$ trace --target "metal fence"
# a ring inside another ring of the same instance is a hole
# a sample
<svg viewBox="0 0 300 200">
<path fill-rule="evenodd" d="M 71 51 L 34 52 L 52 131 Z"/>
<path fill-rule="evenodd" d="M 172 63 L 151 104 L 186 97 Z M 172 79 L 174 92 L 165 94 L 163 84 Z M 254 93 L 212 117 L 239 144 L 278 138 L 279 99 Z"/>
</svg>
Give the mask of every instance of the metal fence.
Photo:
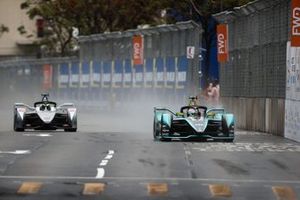
<svg viewBox="0 0 300 200">
<path fill-rule="evenodd" d="M 232 11 L 228 11 L 217 14 L 215 16 L 219 22 L 228 24 L 229 44 L 229 61 L 220 67 L 220 82 L 222 101 L 224 106 L 235 113 L 238 127 L 253 130 L 268 132 L 279 135 L 284 135 L 285 100 L 286 90 L 286 56 L 287 42 L 289 39 L 290 15 L 291 11 L 291 0 L 257 0 L 241 7 L 236 8 Z"/>
<path fill-rule="evenodd" d="M 20 59 L 0 62 L 0 88 L 2 92 L 6 91 L 20 95 L 24 93 L 31 94 L 36 94 L 45 89 L 43 87 L 45 80 L 49 78 L 44 68 L 45 65 L 51 65 L 51 88 L 46 88 L 55 98 L 69 100 L 82 104 L 99 105 L 104 102 L 106 105 L 117 100 L 121 102 L 131 102 L 134 98 L 137 102 L 142 98 L 150 98 L 158 100 L 166 99 L 170 102 L 182 102 L 187 95 L 193 94 L 199 89 L 200 85 L 199 75 L 200 65 L 198 54 L 202 31 L 199 25 L 191 21 L 187 22 L 183 22 L 172 25 L 163 25 L 155 27 L 132 30 L 121 32 L 106 33 L 97 35 L 83 36 L 79 38 L 80 48 L 80 58 Z M 132 38 L 136 35 L 142 35 L 144 39 L 144 61 L 142 65 L 134 65 L 132 58 L 133 54 Z M 188 59 L 186 54 L 187 46 L 191 46 L 195 48 L 194 58 Z"/>
<path fill-rule="evenodd" d="M 221 95 L 225 97 L 251 97 L 274 98 L 285 98 L 286 58 L 286 46 L 289 36 L 289 29 L 290 1 L 284 0 L 261 0 L 255 1 L 244 6 L 234 9 L 234 11 L 220 13 L 214 16 L 222 23 L 227 23 L 229 31 L 229 62 L 221 66 L 220 73 Z"/>
</svg>

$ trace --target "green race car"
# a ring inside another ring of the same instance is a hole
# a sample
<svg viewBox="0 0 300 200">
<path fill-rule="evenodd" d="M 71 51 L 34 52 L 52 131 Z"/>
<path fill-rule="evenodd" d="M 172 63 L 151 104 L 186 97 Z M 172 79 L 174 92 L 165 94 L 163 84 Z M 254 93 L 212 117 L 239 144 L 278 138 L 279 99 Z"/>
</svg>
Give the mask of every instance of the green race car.
<svg viewBox="0 0 300 200">
<path fill-rule="evenodd" d="M 217 140 L 227 142 L 233 142 L 234 138 L 234 124 L 235 122 L 234 115 L 230 113 L 226 113 L 223 108 L 208 108 L 204 106 L 199 106 L 194 103 L 196 98 L 194 97 L 190 97 L 190 102 L 188 106 L 181 107 L 180 112 L 175 113 L 170 110 L 166 108 L 154 108 L 154 114 L 153 135 L 155 140 L 168 141 L 172 139 L 202 139 Z"/>
</svg>

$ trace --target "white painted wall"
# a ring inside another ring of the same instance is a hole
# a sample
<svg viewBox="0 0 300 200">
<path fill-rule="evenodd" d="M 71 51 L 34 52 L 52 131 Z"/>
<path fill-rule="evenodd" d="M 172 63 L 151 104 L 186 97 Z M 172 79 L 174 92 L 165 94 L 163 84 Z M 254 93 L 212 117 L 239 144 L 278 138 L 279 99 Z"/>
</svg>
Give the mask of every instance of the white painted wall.
<svg viewBox="0 0 300 200">
<path fill-rule="evenodd" d="M 291 47 L 289 41 L 287 44 L 287 63 L 286 86 L 286 92 L 285 115 L 285 137 L 293 140 L 300 141 L 300 47 Z"/>
</svg>

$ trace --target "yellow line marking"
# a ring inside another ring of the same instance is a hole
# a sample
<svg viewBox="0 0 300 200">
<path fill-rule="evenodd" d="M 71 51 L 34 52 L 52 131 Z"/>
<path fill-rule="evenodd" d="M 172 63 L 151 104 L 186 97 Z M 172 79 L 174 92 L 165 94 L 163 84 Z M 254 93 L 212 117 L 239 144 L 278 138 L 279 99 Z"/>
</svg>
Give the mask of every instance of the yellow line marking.
<svg viewBox="0 0 300 200">
<path fill-rule="evenodd" d="M 278 200 L 297 200 L 296 195 L 294 191 L 291 187 L 287 186 L 273 186 L 272 188 L 273 192 L 276 196 Z"/>
<path fill-rule="evenodd" d="M 17 194 L 34 194 L 38 193 L 42 185 L 42 183 L 38 182 L 24 182 L 20 187 L 18 191 L 17 190 Z"/>
<path fill-rule="evenodd" d="M 168 185 L 165 183 L 149 183 L 147 186 L 148 194 L 151 195 L 162 195 L 167 193 L 168 191 Z"/>
<path fill-rule="evenodd" d="M 212 194 L 213 197 L 231 197 L 232 195 L 232 193 L 230 187 L 228 185 L 218 184 L 211 184 L 210 186 L 209 184 L 209 189 L 211 194 Z"/>
<path fill-rule="evenodd" d="M 105 185 L 106 184 L 100 183 L 86 183 L 85 185 L 84 183 L 84 188 L 82 194 L 85 195 L 98 195 L 104 191 Z"/>
</svg>

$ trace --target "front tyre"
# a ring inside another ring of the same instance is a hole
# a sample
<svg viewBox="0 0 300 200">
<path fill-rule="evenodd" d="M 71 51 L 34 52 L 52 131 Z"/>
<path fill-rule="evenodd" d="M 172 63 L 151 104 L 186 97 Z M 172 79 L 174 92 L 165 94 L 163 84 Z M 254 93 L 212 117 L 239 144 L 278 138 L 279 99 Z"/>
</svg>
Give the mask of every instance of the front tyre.
<svg viewBox="0 0 300 200">
<path fill-rule="evenodd" d="M 67 132 L 76 132 L 77 130 L 77 115 L 75 115 L 71 121 L 70 128 L 65 128 L 64 131 Z"/>
<path fill-rule="evenodd" d="M 23 122 L 17 118 L 19 117 L 17 115 L 15 112 L 14 117 L 14 122 L 13 127 L 14 131 L 19 132 L 23 132 L 24 130 L 23 126 Z"/>
</svg>

